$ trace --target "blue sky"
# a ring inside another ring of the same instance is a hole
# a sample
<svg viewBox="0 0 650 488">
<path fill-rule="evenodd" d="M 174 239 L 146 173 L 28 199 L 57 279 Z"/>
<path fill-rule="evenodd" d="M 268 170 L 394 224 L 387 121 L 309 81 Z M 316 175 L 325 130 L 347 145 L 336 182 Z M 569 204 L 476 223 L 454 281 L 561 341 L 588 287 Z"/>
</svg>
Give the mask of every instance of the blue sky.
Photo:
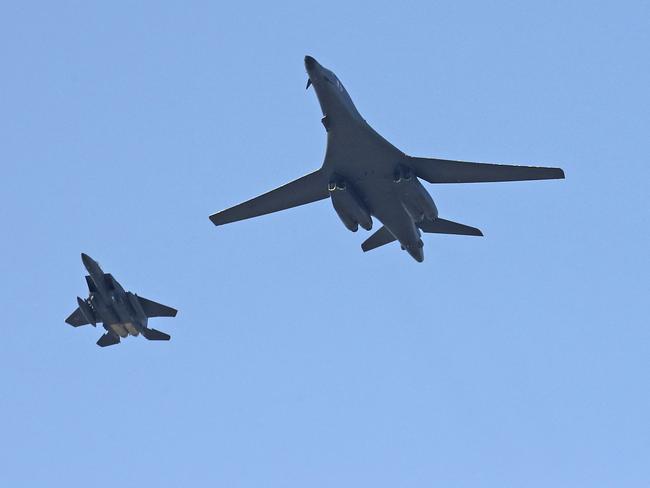
<svg viewBox="0 0 650 488">
<path fill-rule="evenodd" d="M 0 264 L 3 333 L 0 342 L 1 486 L 108 486 L 347 487 L 549 487 L 641 487 L 650 484 L 650 422 L 648 297 L 650 68 L 648 62 L 650 5 L 646 2 L 328 2 L 4 2 L 0 8 L 0 163 L 2 170 Z M 359 246 L 366 236 L 346 231 L 328 201 L 216 229 L 207 215 L 318 168 L 324 154 L 325 136 L 314 91 L 305 92 L 304 54 L 311 54 L 341 78 L 364 117 L 386 138 L 409 154 L 470 160 L 562 166 L 566 181 L 428 186 L 442 216 L 481 228 L 487 237 L 425 236 L 426 262 L 418 264 L 394 244 L 363 255 Z M 86 290 L 79 253 L 91 254 L 129 290 L 180 309 L 177 319 L 157 319 L 152 325 L 173 335 L 169 344 L 130 338 L 117 347 L 101 350 L 94 344 L 101 332 L 91 327 L 73 329 L 63 322 Z"/>
</svg>

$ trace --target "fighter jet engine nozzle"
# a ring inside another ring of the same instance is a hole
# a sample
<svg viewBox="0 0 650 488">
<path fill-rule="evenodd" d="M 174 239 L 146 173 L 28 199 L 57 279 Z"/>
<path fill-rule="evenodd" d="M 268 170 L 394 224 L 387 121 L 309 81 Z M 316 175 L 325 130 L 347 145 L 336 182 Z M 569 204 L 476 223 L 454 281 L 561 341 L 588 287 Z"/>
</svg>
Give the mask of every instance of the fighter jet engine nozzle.
<svg viewBox="0 0 650 488">
<path fill-rule="evenodd" d="M 438 210 L 431 196 L 416 178 L 413 183 L 404 194 L 402 198 L 403 206 L 415 222 L 420 222 L 425 219 L 432 221 L 438 218 Z"/>
<path fill-rule="evenodd" d="M 328 188 L 333 206 L 339 217 L 346 227 L 353 232 L 357 231 L 359 225 L 366 230 L 371 230 L 372 226 L 372 218 L 369 212 L 357 196 L 352 188 L 342 178 L 336 178 L 329 182 Z"/>
</svg>

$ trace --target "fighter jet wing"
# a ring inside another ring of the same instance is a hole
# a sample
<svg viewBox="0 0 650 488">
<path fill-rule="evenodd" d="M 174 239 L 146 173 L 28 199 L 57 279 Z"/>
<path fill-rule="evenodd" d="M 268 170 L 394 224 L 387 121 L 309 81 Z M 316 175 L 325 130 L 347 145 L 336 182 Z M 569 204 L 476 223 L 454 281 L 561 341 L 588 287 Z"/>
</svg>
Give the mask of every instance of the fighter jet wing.
<svg viewBox="0 0 650 488">
<path fill-rule="evenodd" d="M 329 197 L 328 182 L 320 169 L 289 183 L 238 205 L 216 213 L 210 216 L 210 220 L 216 225 L 221 225 L 267 214 L 317 201 Z"/>
<path fill-rule="evenodd" d="M 76 308 L 74 312 L 64 321 L 73 327 L 77 327 L 89 324 L 88 322 L 79 308 Z"/>
<path fill-rule="evenodd" d="M 137 296 L 138 299 L 146 316 L 149 317 L 175 317 L 177 313 L 177 310 L 173 308 L 147 299 L 140 296 Z"/>
<path fill-rule="evenodd" d="M 428 158 L 411 157 L 409 162 L 417 176 L 431 183 L 458 183 L 491 182 L 553 179 L 561 179 L 565 177 L 563 170 L 559 168 L 510 165 L 458 161 Z"/>
</svg>

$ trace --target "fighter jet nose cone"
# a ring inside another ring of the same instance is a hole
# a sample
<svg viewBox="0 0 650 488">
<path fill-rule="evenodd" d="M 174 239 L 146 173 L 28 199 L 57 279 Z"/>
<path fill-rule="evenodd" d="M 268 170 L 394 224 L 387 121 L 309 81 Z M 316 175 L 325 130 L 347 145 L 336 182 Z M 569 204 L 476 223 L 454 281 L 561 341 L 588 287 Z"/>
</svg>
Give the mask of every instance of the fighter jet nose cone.
<svg viewBox="0 0 650 488">
<path fill-rule="evenodd" d="M 83 253 L 81 255 L 82 261 L 85 267 L 88 268 L 94 261 L 87 254 Z"/>
<path fill-rule="evenodd" d="M 308 55 L 306 55 L 304 60 L 305 66 L 307 69 L 311 69 L 315 67 L 317 65 L 317 61 L 312 57 Z"/>
</svg>

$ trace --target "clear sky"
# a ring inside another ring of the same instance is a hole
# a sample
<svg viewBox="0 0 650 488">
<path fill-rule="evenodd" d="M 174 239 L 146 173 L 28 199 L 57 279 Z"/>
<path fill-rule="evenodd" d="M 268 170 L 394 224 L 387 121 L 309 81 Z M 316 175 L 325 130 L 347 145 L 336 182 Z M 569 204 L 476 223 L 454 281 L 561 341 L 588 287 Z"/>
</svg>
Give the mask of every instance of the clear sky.
<svg viewBox="0 0 650 488">
<path fill-rule="evenodd" d="M 646 487 L 650 485 L 650 329 L 648 324 L 650 219 L 650 43 L 648 2 L 347 2 L 4 2 L 0 7 L 0 216 L 0 304 L 3 314 L 0 347 L 0 486 L 193 487 Z M 364 255 L 359 245 L 368 235 L 347 232 L 327 201 L 217 229 L 207 216 L 320 167 L 326 143 L 314 91 L 305 92 L 304 54 L 311 54 L 340 77 L 366 120 L 407 154 L 469 160 L 562 166 L 568 174 L 565 181 L 427 186 L 444 217 L 482 228 L 485 238 L 425 235 L 425 263 L 418 264 L 393 244 Z M 167 344 L 131 337 L 115 348 L 98 349 L 99 328 L 71 328 L 63 321 L 87 292 L 80 252 L 91 254 L 129 290 L 180 309 L 177 319 L 153 319 L 151 325 L 173 335 Z"/>
</svg>

